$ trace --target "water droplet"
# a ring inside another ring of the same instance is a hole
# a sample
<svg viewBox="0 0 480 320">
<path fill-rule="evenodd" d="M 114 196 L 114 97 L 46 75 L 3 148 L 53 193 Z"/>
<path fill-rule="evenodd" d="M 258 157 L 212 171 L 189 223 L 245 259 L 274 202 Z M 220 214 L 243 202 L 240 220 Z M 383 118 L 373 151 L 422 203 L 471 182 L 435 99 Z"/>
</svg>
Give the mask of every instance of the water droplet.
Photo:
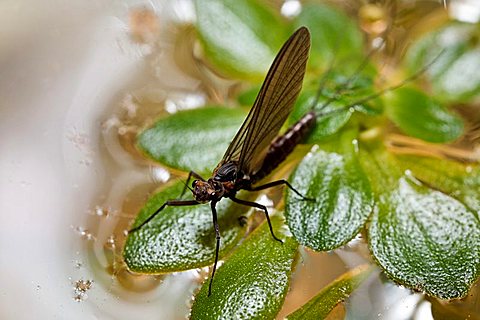
<svg viewBox="0 0 480 320">
<path fill-rule="evenodd" d="M 352 141 L 352 145 L 353 143 L 355 153 L 358 153 L 359 151 L 359 144 L 357 139 L 353 139 Z"/>
<path fill-rule="evenodd" d="M 166 182 L 170 179 L 170 175 L 169 171 L 161 167 L 153 166 L 151 168 L 151 174 L 153 178 L 154 182 Z"/>
<path fill-rule="evenodd" d="M 116 236 L 112 235 L 110 236 L 109 236 L 105 244 L 105 248 L 109 249 L 110 250 L 114 250 L 116 246 L 115 243 L 115 237 Z"/>
<path fill-rule="evenodd" d="M 87 280 L 79 279 L 81 280 L 77 280 L 74 284 L 74 294 L 73 299 L 78 302 L 85 301 L 88 297 L 87 293 L 86 292 L 91 289 L 93 284 L 93 280 Z"/>
<path fill-rule="evenodd" d="M 121 104 L 123 109 L 125 109 L 127 112 L 127 116 L 130 118 L 134 118 L 136 115 L 138 109 L 138 105 L 133 101 L 133 98 L 131 94 L 127 94 L 123 100 Z"/>
<path fill-rule="evenodd" d="M 96 206 L 95 206 L 93 210 L 89 211 L 92 212 L 95 214 L 95 215 L 104 217 L 108 217 L 111 211 L 111 208 L 106 208 L 98 205 Z"/>
<path fill-rule="evenodd" d="M 298 15 L 301 11 L 301 5 L 300 1 L 296 0 L 286 0 L 283 4 L 281 8 L 281 14 L 286 17 L 288 18 L 292 18 Z"/>
<path fill-rule="evenodd" d="M 84 228 L 80 226 L 79 226 L 75 228 L 74 227 L 74 231 L 79 235 L 80 235 L 82 239 L 91 240 L 95 241 L 96 239 L 89 231 L 89 230 Z"/>
<path fill-rule="evenodd" d="M 119 127 L 121 124 L 121 122 L 117 116 L 113 116 L 105 121 L 101 124 L 103 130 L 106 131 L 114 127 Z"/>
<path fill-rule="evenodd" d="M 118 128 L 118 134 L 121 135 L 125 135 L 130 132 L 134 132 L 138 129 L 134 126 L 131 126 L 123 125 Z"/>
</svg>

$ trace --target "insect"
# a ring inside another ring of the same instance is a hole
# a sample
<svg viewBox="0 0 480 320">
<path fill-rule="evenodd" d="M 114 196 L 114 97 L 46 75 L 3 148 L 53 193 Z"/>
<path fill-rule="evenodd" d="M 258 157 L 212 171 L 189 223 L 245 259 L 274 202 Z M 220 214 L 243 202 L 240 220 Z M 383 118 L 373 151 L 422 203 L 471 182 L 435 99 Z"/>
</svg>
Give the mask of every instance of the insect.
<svg viewBox="0 0 480 320">
<path fill-rule="evenodd" d="M 310 34 L 307 28 L 301 26 L 284 44 L 275 58 L 251 110 L 230 144 L 222 159 L 213 172 L 212 177 L 207 180 L 191 170 L 187 179 L 186 188 L 192 176 L 196 179 L 192 183 L 192 192 L 195 200 L 173 200 L 167 201 L 148 218 L 139 225 L 128 232 L 132 233 L 141 228 L 150 221 L 167 206 L 192 206 L 210 202 L 216 238 L 215 260 L 209 284 L 209 296 L 211 293 L 213 280 L 217 265 L 220 243 L 220 232 L 217 220 L 216 204 L 223 198 L 227 198 L 239 204 L 260 209 L 264 212 L 273 238 L 279 242 L 283 242 L 274 234 L 267 208 L 259 203 L 243 200 L 236 197 L 238 190 L 257 191 L 280 185 L 285 185 L 303 199 L 309 200 L 292 187 L 287 180 L 280 180 L 258 185 L 256 183 L 273 171 L 293 150 L 298 143 L 306 136 L 314 125 L 316 120 L 316 114 L 312 111 L 308 113 L 292 126 L 282 135 L 278 136 L 281 127 L 292 110 L 301 89 L 310 48 Z"/>
<path fill-rule="evenodd" d="M 223 198 L 227 198 L 239 204 L 261 209 L 265 214 L 272 237 L 279 242 L 283 242 L 274 233 L 267 208 L 262 204 L 237 198 L 236 195 L 239 190 L 257 191 L 284 184 L 304 200 L 312 200 L 299 193 L 287 180 L 279 180 L 257 185 L 259 181 L 280 165 L 293 150 L 309 133 L 315 125 L 318 118 L 349 110 L 353 112 L 357 106 L 398 88 L 416 79 L 439 58 L 442 52 L 428 64 L 414 74 L 397 84 L 366 96 L 347 106 L 328 112 L 321 112 L 328 104 L 334 101 L 334 96 L 314 110 L 328 72 L 322 80 L 311 110 L 281 135 L 277 135 L 290 113 L 301 90 L 310 48 L 310 34 L 307 28 L 301 26 L 284 44 L 275 58 L 251 110 L 230 144 L 221 161 L 213 171 L 212 177 L 206 180 L 196 173 L 190 170 L 183 195 L 187 187 L 193 192 L 194 200 L 168 200 L 138 226 L 128 232 L 134 233 L 148 223 L 167 206 L 189 206 L 210 203 L 216 239 L 215 259 L 210 279 L 208 295 L 211 296 L 213 280 L 217 265 L 221 237 L 217 217 L 216 205 Z M 349 77 L 344 85 L 335 91 L 335 95 L 341 94 L 343 90 L 347 90 L 367 64 L 369 57 L 378 49 L 374 49 L 364 60 L 353 75 Z M 192 177 L 195 178 L 190 189 L 187 185 Z"/>
</svg>

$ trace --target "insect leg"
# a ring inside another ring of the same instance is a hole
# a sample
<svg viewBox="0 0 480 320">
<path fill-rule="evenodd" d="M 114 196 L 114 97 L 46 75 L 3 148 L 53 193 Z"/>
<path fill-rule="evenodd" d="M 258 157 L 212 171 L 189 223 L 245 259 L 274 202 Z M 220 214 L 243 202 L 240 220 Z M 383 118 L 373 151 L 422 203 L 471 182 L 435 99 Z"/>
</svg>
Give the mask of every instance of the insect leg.
<svg viewBox="0 0 480 320">
<path fill-rule="evenodd" d="M 152 214 L 144 221 L 138 226 L 128 231 L 129 234 L 134 232 L 140 229 L 149 222 L 160 212 L 167 206 L 189 206 L 196 205 L 200 204 L 200 203 L 194 200 L 169 200 L 171 201 L 166 201 L 163 205 Z"/>
<path fill-rule="evenodd" d="M 201 180 L 202 181 L 206 181 L 200 175 L 193 171 L 190 171 L 188 176 L 181 194 L 179 198 L 182 198 L 184 195 L 188 187 L 190 190 L 189 184 L 192 176 L 197 179 Z"/>
<path fill-rule="evenodd" d="M 267 183 L 259 186 L 247 188 L 245 188 L 245 190 L 250 191 L 257 191 L 280 185 L 285 185 L 300 197 L 305 200 L 313 201 L 316 200 L 312 198 L 308 198 L 303 195 L 297 190 L 286 180 L 282 179 L 283 180 L 279 180 Z"/>
<path fill-rule="evenodd" d="M 220 242 L 220 235 L 218 223 L 217 218 L 216 205 L 217 201 L 212 201 L 211 204 L 212 215 L 216 238 L 215 260 L 210 280 L 209 287 L 208 296 L 212 295 L 211 294 L 213 280 L 217 265 L 219 252 Z"/>
<path fill-rule="evenodd" d="M 283 241 L 275 236 L 267 209 L 264 205 L 259 204 L 255 202 L 248 201 L 236 198 L 232 196 L 233 197 L 229 197 L 231 200 L 237 203 L 247 206 L 258 208 L 264 211 L 269 227 L 271 234 L 273 238 L 281 243 L 283 243 Z"/>
</svg>

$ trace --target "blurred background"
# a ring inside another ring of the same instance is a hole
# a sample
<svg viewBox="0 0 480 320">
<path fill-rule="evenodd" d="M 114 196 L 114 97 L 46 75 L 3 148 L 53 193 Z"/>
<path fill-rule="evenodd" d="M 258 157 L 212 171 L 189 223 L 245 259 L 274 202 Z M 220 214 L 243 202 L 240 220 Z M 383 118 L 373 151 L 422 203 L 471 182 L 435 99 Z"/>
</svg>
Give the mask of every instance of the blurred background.
<svg viewBox="0 0 480 320">
<path fill-rule="evenodd" d="M 187 315 L 192 293 L 208 272 L 202 269 L 164 276 L 139 276 L 130 274 L 125 268 L 119 255 L 125 231 L 146 197 L 155 187 L 177 175 L 160 166 L 151 164 L 140 157 L 133 147 L 136 131 L 161 113 L 196 107 L 212 100 L 224 101 L 233 91 L 233 81 L 214 74 L 196 59 L 196 47 L 190 26 L 196 19 L 192 1 L 106 1 L 20 1 L 2 0 L 0 6 L 0 210 L 2 220 L 0 234 L 0 319 L 183 319 Z M 347 304 L 349 319 L 431 319 L 431 304 L 420 295 L 386 282 L 378 275 L 360 288 Z M 364 259 L 357 251 L 346 248 L 331 253 L 304 254 L 308 264 L 325 270 L 321 278 L 302 269 L 297 273 L 306 273 L 305 283 L 295 282 L 281 317 L 301 305 L 310 296 L 343 272 Z M 445 17 L 471 23 L 479 23 L 480 5 L 476 0 L 440 1 L 399 1 L 398 5 L 419 10 L 408 19 L 419 19 L 435 10 Z M 266 1 L 287 17 L 301 10 L 301 1 Z M 359 18 L 368 2 L 343 2 L 343 8 Z M 399 37 L 399 43 L 409 36 L 406 32 L 392 32 L 391 37 Z M 364 29 L 376 33 L 382 24 L 364 25 Z M 390 58 L 400 54 L 393 48 L 388 48 Z"/>
</svg>

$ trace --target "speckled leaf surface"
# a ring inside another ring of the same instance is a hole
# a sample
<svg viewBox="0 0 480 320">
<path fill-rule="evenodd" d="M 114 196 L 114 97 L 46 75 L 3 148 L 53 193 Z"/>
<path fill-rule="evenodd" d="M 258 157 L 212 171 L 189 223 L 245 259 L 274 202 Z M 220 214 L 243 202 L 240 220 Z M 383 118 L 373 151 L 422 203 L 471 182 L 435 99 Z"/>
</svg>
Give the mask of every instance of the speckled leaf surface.
<svg viewBox="0 0 480 320">
<path fill-rule="evenodd" d="M 394 158 L 398 165 L 405 170 L 410 170 L 414 177 L 423 183 L 452 197 L 460 201 L 480 217 L 480 169 L 478 165 L 470 164 L 465 164 L 443 159 L 437 159 L 424 157 L 408 156 L 398 156 Z"/>
<path fill-rule="evenodd" d="M 463 122 L 461 118 L 424 93 L 410 88 L 401 88 L 385 94 L 385 103 L 387 114 L 392 121 L 403 131 L 409 135 L 431 142 L 440 143 L 450 142 L 460 137 L 463 132 Z"/>
<path fill-rule="evenodd" d="M 213 227 L 211 210 L 209 204 L 184 207 L 167 207 L 152 220 L 137 231 L 128 235 L 123 253 L 126 263 L 130 270 L 141 273 L 162 273 L 185 270 L 209 265 L 213 263 L 215 255 L 215 233 Z M 217 206 L 218 218 L 222 239 L 221 243 L 220 256 L 225 255 L 235 246 L 245 233 L 246 229 L 239 224 L 238 217 L 248 209 L 234 204 L 227 199 L 223 199 Z M 166 201 L 178 198 L 183 189 L 183 183 L 178 183 L 152 196 L 141 210 L 133 225 L 134 228 L 145 220 Z"/>
<path fill-rule="evenodd" d="M 302 194 L 315 199 L 315 201 L 307 201 L 301 199 L 294 193 L 287 189 L 287 196 L 285 213 L 288 225 L 291 231 L 300 243 L 312 249 L 321 251 L 334 249 L 347 242 L 355 236 L 364 225 L 373 208 L 373 197 L 368 179 L 359 163 L 353 142 L 355 137 L 354 132 L 349 131 L 342 136 L 337 145 L 339 152 L 328 152 L 317 149 L 310 152 L 302 161 L 292 175 L 290 179 L 291 184 Z"/>
<path fill-rule="evenodd" d="M 234 135 L 241 125 L 246 115 L 243 110 L 218 107 L 205 107 L 205 108 L 183 111 L 158 120 L 154 125 L 141 133 L 137 139 L 137 145 L 147 156 L 161 163 L 173 168 L 188 171 L 192 170 L 198 173 L 210 174 L 221 159 Z"/>
<path fill-rule="evenodd" d="M 197 16 L 196 23 L 197 29 L 205 51 L 205 56 L 224 73 L 239 78 L 251 80 L 259 80 L 263 78 L 274 58 L 277 51 L 288 38 L 289 30 L 273 12 L 258 1 L 250 0 L 239 1 L 235 0 L 196 0 L 195 7 Z"/>
<path fill-rule="evenodd" d="M 276 235 L 284 241 L 283 245 L 272 238 L 268 226 L 265 222 L 251 234 L 232 254 L 217 271 L 213 282 L 212 295 L 208 297 L 208 279 L 204 284 L 196 296 L 191 312 L 191 319 L 274 319 L 281 307 L 288 289 L 293 265 L 297 254 L 298 244 L 293 237 L 286 235 L 281 218 L 276 214 L 271 220 Z"/>
<path fill-rule="evenodd" d="M 336 306 L 350 296 L 350 294 L 360 286 L 368 277 L 374 269 L 372 266 L 367 265 L 363 265 L 353 269 L 339 277 L 323 289 L 314 297 L 308 302 L 300 308 L 287 316 L 287 320 L 321 319 L 325 319 Z"/>
<path fill-rule="evenodd" d="M 377 199 L 376 207 L 369 226 L 369 246 L 374 257 L 389 276 L 396 281 L 415 290 L 444 299 L 460 298 L 466 295 L 470 287 L 480 274 L 480 225 L 475 213 L 469 210 L 464 204 L 444 193 L 428 188 L 410 175 L 406 175 L 392 165 L 392 160 L 384 153 L 371 154 L 362 158 L 364 163 L 370 164 L 369 172 L 375 173 L 371 175 Z"/>
</svg>

